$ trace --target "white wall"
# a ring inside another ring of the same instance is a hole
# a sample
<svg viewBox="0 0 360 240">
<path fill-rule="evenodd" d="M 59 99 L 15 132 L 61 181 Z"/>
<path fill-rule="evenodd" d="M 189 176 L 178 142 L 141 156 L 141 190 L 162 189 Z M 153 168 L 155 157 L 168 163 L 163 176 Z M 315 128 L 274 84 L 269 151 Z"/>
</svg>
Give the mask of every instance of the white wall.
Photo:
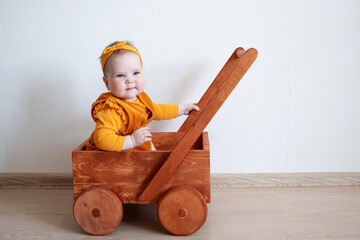
<svg viewBox="0 0 360 240">
<path fill-rule="evenodd" d="M 0 0 L 0 172 L 71 172 L 71 151 L 90 135 L 94 127 L 90 114 L 90 106 L 100 93 L 106 91 L 102 81 L 100 65 L 97 59 L 104 47 L 112 41 L 131 39 L 142 53 L 147 83 L 147 93 L 157 102 L 176 103 L 198 101 L 236 47 L 257 48 L 259 52 L 258 59 L 206 129 L 211 137 L 211 172 L 305 172 L 360 171 L 360 1 L 354 0 L 272 0 L 241 1 L 237 0 L 118 1 L 60 0 L 56 1 L 26 0 Z M 175 120 L 152 123 L 153 131 L 176 131 L 185 118 Z"/>
</svg>

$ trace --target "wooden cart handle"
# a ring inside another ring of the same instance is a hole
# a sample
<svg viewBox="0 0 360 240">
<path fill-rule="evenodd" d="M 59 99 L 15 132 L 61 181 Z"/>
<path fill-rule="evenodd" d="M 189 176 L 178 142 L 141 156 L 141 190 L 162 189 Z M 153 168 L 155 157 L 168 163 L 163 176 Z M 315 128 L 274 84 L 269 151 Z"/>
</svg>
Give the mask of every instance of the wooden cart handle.
<svg viewBox="0 0 360 240">
<path fill-rule="evenodd" d="M 243 48 L 240 47 L 235 50 L 226 63 L 214 80 L 209 87 L 200 100 L 197 104 L 200 109 L 200 111 L 192 111 L 191 113 L 186 119 L 182 125 L 179 129 L 178 132 L 186 132 L 188 129 L 203 110 L 220 87 L 229 75 L 233 70 L 236 65 L 239 61 L 242 56 L 245 52 Z"/>
<path fill-rule="evenodd" d="M 202 99 L 206 96 L 206 99 L 203 100 L 201 104 L 199 113 L 190 115 L 196 115 L 194 119 L 191 120 L 184 129 L 185 133 L 173 151 L 168 158 L 160 168 L 150 182 L 138 199 L 139 202 L 144 201 L 148 201 L 154 199 L 165 182 L 172 176 L 176 169 L 192 146 L 216 113 L 238 83 L 253 63 L 257 57 L 258 53 L 256 49 L 251 48 L 244 53 L 240 59 L 236 56 L 238 51 L 236 51 L 225 65 L 221 72 L 211 85 L 204 95 Z M 237 61 L 233 62 L 232 57 L 234 56 Z"/>
</svg>

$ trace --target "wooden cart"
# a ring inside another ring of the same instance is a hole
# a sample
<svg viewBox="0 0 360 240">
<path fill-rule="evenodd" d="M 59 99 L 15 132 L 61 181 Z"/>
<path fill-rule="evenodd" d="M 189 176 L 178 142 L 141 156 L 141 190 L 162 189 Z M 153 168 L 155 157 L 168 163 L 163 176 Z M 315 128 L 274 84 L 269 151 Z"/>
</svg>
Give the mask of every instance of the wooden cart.
<svg viewBox="0 0 360 240">
<path fill-rule="evenodd" d="M 120 223 L 123 215 L 122 204 L 126 203 L 147 204 L 158 204 L 157 212 L 159 221 L 166 230 L 175 235 L 188 235 L 198 230 L 205 222 L 207 215 L 207 203 L 210 203 L 210 154 L 208 134 L 204 130 L 215 114 L 255 60 L 257 56 L 257 50 L 253 48 L 249 49 L 245 52 L 243 48 L 237 48 L 227 62 L 198 103 L 200 110 L 191 113 L 177 132 L 166 132 L 152 133 L 153 142 L 157 151 L 124 151 L 120 152 L 86 151 L 84 142 L 72 152 L 74 195 L 74 218 L 81 229 L 87 233 L 94 235 L 105 235 L 115 230 Z"/>
</svg>

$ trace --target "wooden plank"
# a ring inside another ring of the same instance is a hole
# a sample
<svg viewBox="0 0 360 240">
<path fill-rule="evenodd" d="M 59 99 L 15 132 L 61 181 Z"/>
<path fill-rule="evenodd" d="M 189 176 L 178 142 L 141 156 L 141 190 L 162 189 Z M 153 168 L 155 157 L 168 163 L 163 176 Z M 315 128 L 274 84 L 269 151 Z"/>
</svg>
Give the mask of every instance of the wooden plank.
<svg viewBox="0 0 360 240">
<path fill-rule="evenodd" d="M 211 181 L 211 188 L 243 188 L 290 187 L 301 187 L 352 186 L 360 186 L 360 172 L 314 172 L 308 173 L 304 172 L 298 173 L 213 173 L 210 175 Z M 71 172 L 66 173 L 0 173 L 0 189 L 73 189 L 73 176 Z"/>
<path fill-rule="evenodd" d="M 160 196 L 171 187 L 183 184 L 189 185 L 198 189 L 204 196 L 207 202 L 210 202 L 210 170 L 209 151 L 199 150 L 190 150 L 185 157 L 183 162 L 179 166 L 173 174 L 172 179 L 159 188 L 158 194 L 153 198 L 146 201 L 136 201 L 150 181 L 155 173 L 160 167 L 171 152 L 145 152 L 132 152 L 112 154 L 104 154 L 103 151 L 101 156 L 94 152 L 84 151 L 74 156 L 73 165 L 74 199 L 83 191 L 92 186 L 102 186 L 114 192 L 120 199 L 124 203 L 156 203 Z M 115 157 L 120 154 L 123 157 Z"/>
<path fill-rule="evenodd" d="M 176 132 L 151 132 L 152 136 L 152 141 L 154 145 L 157 150 L 173 150 L 182 137 L 183 137 L 184 133 Z"/>
<path fill-rule="evenodd" d="M 165 182 L 169 180 L 184 157 L 200 134 L 202 133 L 205 128 L 233 90 L 255 60 L 257 56 L 257 50 L 252 48 L 247 50 L 242 57 L 228 77 L 224 80 L 222 84 L 218 89 L 209 102 L 190 126 L 181 140 L 169 157 L 156 174 L 139 198 L 139 201 L 144 201 L 152 199 L 158 192 L 159 186 L 162 186 Z"/>
<path fill-rule="evenodd" d="M 147 181 L 154 175 L 157 170 L 169 155 L 171 152 L 131 152 L 133 151 L 115 152 L 89 151 L 85 151 L 78 153 L 73 153 L 73 179 L 74 183 L 101 183 L 124 182 L 132 182 L 135 184 L 140 184 Z"/>
<path fill-rule="evenodd" d="M 203 132 L 202 137 L 202 142 L 204 151 L 205 150 L 210 150 L 209 138 L 208 137 L 208 132 Z"/>
<path fill-rule="evenodd" d="M 236 173 L 228 174 L 221 173 L 211 174 L 211 188 L 263 188 L 300 187 L 304 187 L 345 186 L 360 186 L 360 172 L 313 172 L 309 173 L 303 172 L 293 173 Z"/>
<path fill-rule="evenodd" d="M 71 173 L 0 173 L 0 189 L 9 189 L 18 188 L 22 189 L 31 188 L 54 189 L 72 188 L 73 185 Z"/>
<path fill-rule="evenodd" d="M 151 132 L 152 136 L 152 141 L 154 145 L 157 150 L 165 150 L 167 151 L 175 149 L 175 148 L 180 140 L 181 140 L 185 133 L 181 132 Z M 200 150 L 204 149 L 203 146 L 203 139 L 208 138 L 208 137 L 207 133 L 204 133 L 205 135 L 200 136 L 198 140 L 196 140 L 196 141 L 191 148 L 193 150 Z"/>
<path fill-rule="evenodd" d="M 213 96 L 229 75 L 237 64 L 244 53 L 244 49 L 240 47 L 235 50 L 221 70 L 209 87 L 204 94 L 200 100 L 197 104 L 200 109 L 200 111 L 192 111 L 190 115 L 187 118 L 179 129 L 178 132 L 186 132 L 188 129 L 203 110 L 205 107 L 209 102 Z"/>
</svg>

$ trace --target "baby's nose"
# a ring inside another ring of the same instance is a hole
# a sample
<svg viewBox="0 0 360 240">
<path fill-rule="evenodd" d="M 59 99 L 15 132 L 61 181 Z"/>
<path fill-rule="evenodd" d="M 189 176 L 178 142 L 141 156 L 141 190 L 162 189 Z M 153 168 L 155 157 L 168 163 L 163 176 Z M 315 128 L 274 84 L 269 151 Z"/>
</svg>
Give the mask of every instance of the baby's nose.
<svg viewBox="0 0 360 240">
<path fill-rule="evenodd" d="M 133 77 L 127 77 L 126 79 L 126 83 L 130 83 L 134 82 L 132 78 Z"/>
</svg>

